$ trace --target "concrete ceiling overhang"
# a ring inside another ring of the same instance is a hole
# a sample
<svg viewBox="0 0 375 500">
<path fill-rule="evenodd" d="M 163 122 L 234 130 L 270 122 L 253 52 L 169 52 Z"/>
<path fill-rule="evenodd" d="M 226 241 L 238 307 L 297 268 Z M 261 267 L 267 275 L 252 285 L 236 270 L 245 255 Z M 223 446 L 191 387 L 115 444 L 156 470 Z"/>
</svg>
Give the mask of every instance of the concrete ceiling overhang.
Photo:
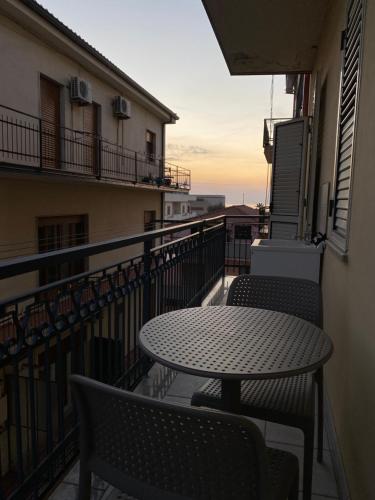
<svg viewBox="0 0 375 500">
<path fill-rule="evenodd" d="M 202 0 L 208 16 L 215 33 L 230 72 L 234 75 L 251 74 L 271 74 L 302 73 L 312 71 L 322 28 L 326 12 L 331 0 Z"/>
</svg>

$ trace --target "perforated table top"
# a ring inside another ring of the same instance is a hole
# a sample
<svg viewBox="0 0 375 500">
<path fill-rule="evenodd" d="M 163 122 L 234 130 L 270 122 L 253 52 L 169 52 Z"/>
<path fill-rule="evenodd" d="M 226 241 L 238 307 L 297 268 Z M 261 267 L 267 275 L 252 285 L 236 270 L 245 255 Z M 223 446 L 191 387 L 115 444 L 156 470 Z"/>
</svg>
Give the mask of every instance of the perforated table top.
<svg viewBox="0 0 375 500">
<path fill-rule="evenodd" d="M 278 312 L 255 308 L 232 306 L 211 306 L 182 309 L 157 316 L 144 325 L 139 336 L 139 343 L 144 352 L 157 361 L 176 370 L 203 376 L 225 379 L 261 379 L 291 376 L 315 370 L 326 362 L 333 352 L 333 346 L 329 337 L 315 325 L 297 317 Z"/>
</svg>

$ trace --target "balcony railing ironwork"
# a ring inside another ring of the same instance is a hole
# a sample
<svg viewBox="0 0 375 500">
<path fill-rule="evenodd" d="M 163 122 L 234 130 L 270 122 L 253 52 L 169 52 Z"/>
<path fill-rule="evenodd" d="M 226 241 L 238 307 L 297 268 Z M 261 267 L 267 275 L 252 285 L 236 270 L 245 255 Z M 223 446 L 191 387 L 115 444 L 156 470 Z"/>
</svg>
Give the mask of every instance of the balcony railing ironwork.
<svg viewBox="0 0 375 500">
<path fill-rule="evenodd" d="M 238 272 L 248 272 L 251 240 L 247 244 L 249 250 L 236 252 L 236 238 L 232 242 L 228 234 L 226 217 L 219 217 L 181 224 L 136 235 L 49 252 L 0 262 L 0 279 L 16 277 L 18 282 L 23 273 L 38 272 L 42 268 L 105 253 L 109 265 L 38 288 L 0 302 L 0 472 L 0 498 L 19 499 L 38 498 L 51 488 L 77 456 L 78 422 L 72 402 L 68 380 L 71 373 L 80 373 L 122 388 L 132 389 L 149 369 L 150 361 L 139 349 L 137 339 L 138 331 L 145 322 L 156 315 L 172 310 L 200 305 L 204 297 L 224 274 L 227 265 L 237 266 Z M 108 252 L 143 245 L 143 249 L 132 258 L 113 263 Z M 266 235 L 267 215 L 261 215 L 251 223 L 256 227 L 255 236 Z"/>
<path fill-rule="evenodd" d="M 225 247 L 225 257 L 224 266 L 226 275 L 233 276 L 250 272 L 251 260 L 251 245 L 255 238 L 263 239 L 268 238 L 269 224 L 269 214 L 268 209 L 258 215 L 239 215 L 223 216 L 226 224 Z M 181 232 L 168 236 L 169 239 L 181 237 L 186 233 L 182 229 Z M 182 226 L 187 223 L 184 221 L 164 221 L 164 224 L 181 224 Z"/>
<path fill-rule="evenodd" d="M 171 164 L 162 159 L 150 157 L 145 154 L 136 152 L 111 142 L 100 136 L 80 130 L 75 130 L 52 123 L 35 116 L 4 106 L 0 105 L 0 165 L 12 168 L 19 168 L 62 175 L 66 174 L 90 178 L 152 186 L 187 190 L 190 189 L 190 170 Z"/>
</svg>

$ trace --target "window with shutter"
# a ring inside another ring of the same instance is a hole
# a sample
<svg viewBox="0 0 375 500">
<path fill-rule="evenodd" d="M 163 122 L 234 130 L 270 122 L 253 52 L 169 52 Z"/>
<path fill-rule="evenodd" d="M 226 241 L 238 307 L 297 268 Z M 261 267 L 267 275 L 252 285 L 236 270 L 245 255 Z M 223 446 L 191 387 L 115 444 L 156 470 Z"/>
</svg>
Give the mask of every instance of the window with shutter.
<svg viewBox="0 0 375 500">
<path fill-rule="evenodd" d="M 88 223 L 88 218 L 85 214 L 75 216 L 65 216 L 43 217 L 38 218 L 38 245 L 40 253 L 71 247 L 87 243 L 88 239 L 87 233 Z M 78 274 L 87 270 L 87 259 L 83 258 L 55 265 L 51 265 L 40 270 L 39 275 L 40 286 L 56 281 Z"/>
<path fill-rule="evenodd" d="M 272 168 L 271 199 L 270 238 L 295 239 L 302 236 L 302 224 L 303 218 L 305 174 L 309 133 L 308 118 L 301 118 L 282 122 L 275 125 L 274 136 L 274 152 Z"/>
<path fill-rule="evenodd" d="M 148 130 L 146 132 L 146 154 L 147 158 L 150 162 L 154 162 L 155 158 L 156 148 L 156 134 Z"/>
<path fill-rule="evenodd" d="M 52 168 L 59 168 L 60 152 L 60 139 L 59 135 L 60 123 L 60 86 L 45 77 L 41 76 L 40 82 L 41 100 L 41 135 L 41 150 L 43 167 Z"/>
<path fill-rule="evenodd" d="M 347 244 L 351 189 L 352 179 L 353 153 L 359 86 L 361 56 L 362 48 L 363 16 L 363 0 L 350 0 L 348 12 L 347 27 L 343 35 L 343 62 L 341 79 L 340 108 L 338 131 L 336 175 L 335 186 L 335 198 L 333 218 L 333 232 L 335 240 L 342 250 L 347 251 Z"/>
<path fill-rule="evenodd" d="M 97 139 L 98 135 L 98 124 L 99 106 L 94 102 L 83 107 L 83 125 L 84 135 L 82 138 L 82 151 L 81 166 L 85 173 L 96 173 L 97 169 L 98 153 L 98 143 Z"/>
</svg>

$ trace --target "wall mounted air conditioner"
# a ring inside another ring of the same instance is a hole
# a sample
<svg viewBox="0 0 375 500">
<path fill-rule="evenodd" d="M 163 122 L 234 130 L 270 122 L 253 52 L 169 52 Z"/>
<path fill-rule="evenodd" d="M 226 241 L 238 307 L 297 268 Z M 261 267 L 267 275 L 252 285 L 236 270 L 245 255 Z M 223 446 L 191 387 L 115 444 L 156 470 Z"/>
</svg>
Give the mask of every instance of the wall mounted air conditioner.
<svg viewBox="0 0 375 500">
<path fill-rule="evenodd" d="M 89 82 L 78 77 L 72 77 L 71 82 L 70 88 L 71 98 L 72 102 L 83 104 L 92 104 L 92 92 L 91 85 Z"/>
<path fill-rule="evenodd" d="M 116 96 L 113 102 L 113 107 L 114 115 L 119 118 L 122 119 L 129 119 L 131 116 L 131 102 L 123 97 L 121 96 Z"/>
</svg>

